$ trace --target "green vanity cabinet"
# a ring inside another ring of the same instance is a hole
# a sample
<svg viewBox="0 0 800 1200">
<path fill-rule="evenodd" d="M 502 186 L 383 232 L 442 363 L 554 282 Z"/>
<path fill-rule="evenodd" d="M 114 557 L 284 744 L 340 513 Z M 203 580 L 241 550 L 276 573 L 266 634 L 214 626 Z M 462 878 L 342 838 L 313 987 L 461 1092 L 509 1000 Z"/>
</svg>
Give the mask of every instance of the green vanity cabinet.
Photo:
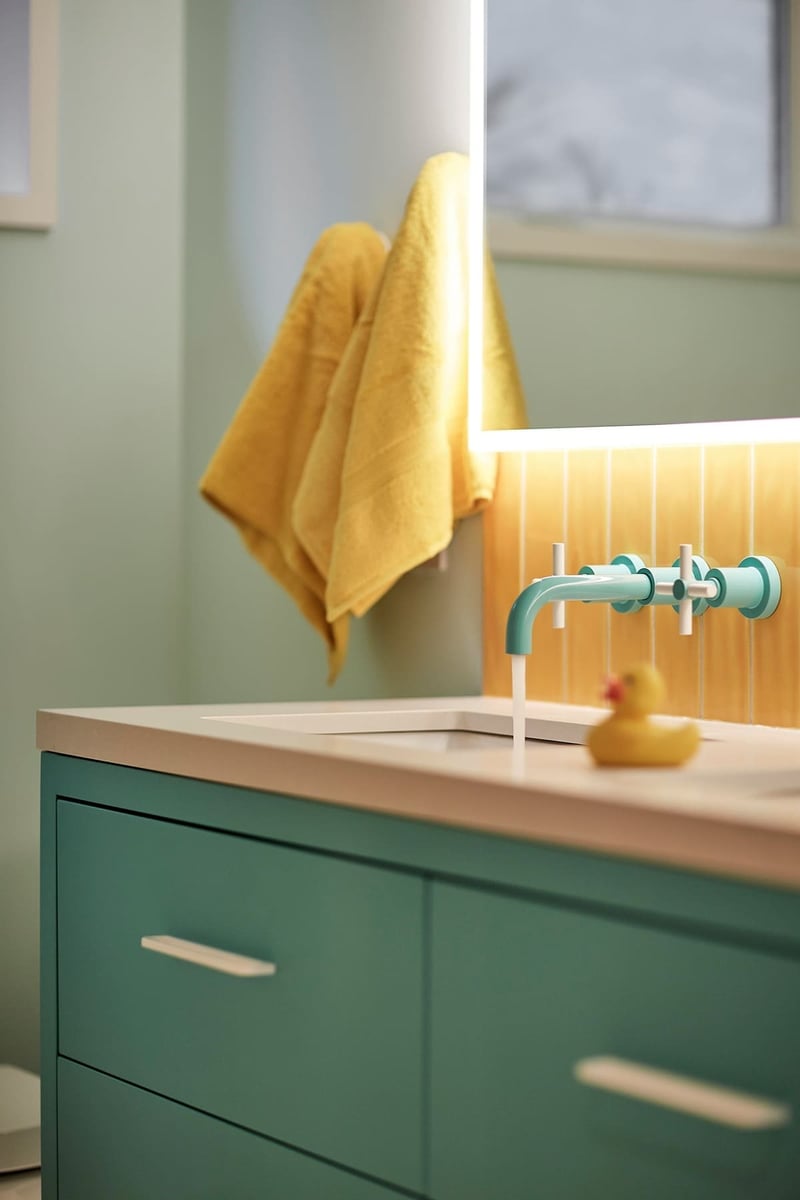
<svg viewBox="0 0 800 1200">
<path fill-rule="evenodd" d="M 218 1120 L 62 1058 L 58 1073 L 60 1200 L 197 1200 L 201 1197 L 227 1200 L 389 1200 L 398 1193 Z"/>
<path fill-rule="evenodd" d="M 413 1188 L 421 1185 L 423 883 L 418 876 L 256 840 L 62 800 L 57 811 L 59 1043 L 62 1055 L 236 1124 Z M 241 978 L 142 949 L 141 938 L 168 935 L 274 964 L 275 974 Z"/>
<path fill-rule="evenodd" d="M 503 1200 L 603 1198 L 618 1200 L 733 1200 L 737 1197 L 787 1198 L 800 1195 L 800 1142 L 791 1112 L 800 1112 L 800 960 L 637 921 L 439 883 L 433 888 L 432 991 L 432 1193 L 440 1200 L 481 1200 L 492 1195 L 499 1163 L 503 1168 Z M 775 1100 L 774 1125 L 763 1129 L 734 1128 L 580 1082 L 580 1064 L 600 1065 L 600 1080 L 611 1059 Z"/>
<path fill-rule="evenodd" d="M 256 1200 L 371 1200 L 394 1195 L 451 1200 L 796 1200 L 800 1186 L 800 894 L 287 796 L 46 753 L 42 779 L 42 1048 L 44 1200 Z M 620 1062 L 625 1070 L 668 1073 L 689 1084 L 689 1112 L 608 1085 Z M 165 937 L 208 948 L 201 963 L 175 956 Z M 698 1117 L 709 1096 L 717 1108 Z"/>
</svg>

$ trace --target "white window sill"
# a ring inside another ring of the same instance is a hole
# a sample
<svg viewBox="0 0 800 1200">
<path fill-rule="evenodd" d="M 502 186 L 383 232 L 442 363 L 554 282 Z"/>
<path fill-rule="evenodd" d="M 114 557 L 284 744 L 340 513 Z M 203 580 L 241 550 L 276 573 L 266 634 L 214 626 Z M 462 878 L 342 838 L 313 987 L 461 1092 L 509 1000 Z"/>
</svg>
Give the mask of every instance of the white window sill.
<svg viewBox="0 0 800 1200">
<path fill-rule="evenodd" d="M 488 246 L 496 259 L 519 259 L 690 271 L 789 276 L 800 276 L 800 228 L 788 227 L 760 232 L 730 232 L 635 225 L 610 225 L 597 222 L 553 224 L 489 213 L 487 217 Z"/>
</svg>

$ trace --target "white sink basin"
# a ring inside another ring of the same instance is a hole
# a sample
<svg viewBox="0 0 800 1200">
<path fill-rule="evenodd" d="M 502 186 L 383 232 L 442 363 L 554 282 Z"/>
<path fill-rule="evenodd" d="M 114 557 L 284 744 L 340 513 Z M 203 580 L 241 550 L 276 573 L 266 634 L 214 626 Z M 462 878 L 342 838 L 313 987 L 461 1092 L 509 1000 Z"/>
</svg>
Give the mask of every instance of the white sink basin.
<svg viewBox="0 0 800 1200">
<path fill-rule="evenodd" d="M 368 731 L 350 733 L 344 733 L 335 735 L 352 742 L 437 751 L 478 751 L 507 749 L 510 744 L 510 735 L 499 733 L 487 733 L 468 729 L 418 730 L 402 730 Z"/>
<path fill-rule="evenodd" d="M 512 724 L 509 704 L 498 711 L 467 704 L 432 706 L 411 702 L 406 708 L 389 701 L 386 706 L 340 702 L 336 707 L 287 712 L 255 712 L 205 716 L 203 720 L 306 735 L 330 737 L 348 743 L 403 748 L 422 751 L 449 752 L 508 750 L 512 744 Z M 552 750 L 547 759 L 562 762 L 564 754 L 555 755 L 556 746 L 582 745 L 599 714 L 585 709 L 578 719 L 565 719 L 557 715 L 526 718 L 526 742 L 537 744 L 537 753 L 541 755 L 549 742 Z M 719 733 L 703 730 L 703 742 L 716 742 L 720 737 Z M 663 725 L 682 724 L 683 718 L 658 717 Z"/>
<path fill-rule="evenodd" d="M 509 747 L 511 743 L 511 719 L 509 715 L 462 708 L 415 708 L 387 710 L 354 709 L 350 710 L 273 714 L 248 714 L 204 718 L 231 723 L 307 734 L 334 736 L 357 742 L 439 751 L 454 750 L 495 750 Z M 583 744 L 588 726 L 571 722 L 528 718 L 526 722 L 526 740 L 562 744 Z"/>
</svg>

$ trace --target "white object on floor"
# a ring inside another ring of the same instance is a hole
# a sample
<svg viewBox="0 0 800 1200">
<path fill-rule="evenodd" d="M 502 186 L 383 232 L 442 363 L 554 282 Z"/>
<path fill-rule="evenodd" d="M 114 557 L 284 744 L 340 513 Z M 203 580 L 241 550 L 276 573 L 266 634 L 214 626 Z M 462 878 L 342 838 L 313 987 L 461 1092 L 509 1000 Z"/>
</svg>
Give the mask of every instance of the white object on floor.
<svg viewBox="0 0 800 1200">
<path fill-rule="evenodd" d="M 40 1166 L 40 1081 L 37 1075 L 17 1067 L 0 1064 L 0 1180 L 5 1173 L 26 1171 Z"/>
<path fill-rule="evenodd" d="M 37 1170 L 5 1175 L 0 1175 L 0 1200 L 41 1200 L 41 1173 Z"/>
</svg>

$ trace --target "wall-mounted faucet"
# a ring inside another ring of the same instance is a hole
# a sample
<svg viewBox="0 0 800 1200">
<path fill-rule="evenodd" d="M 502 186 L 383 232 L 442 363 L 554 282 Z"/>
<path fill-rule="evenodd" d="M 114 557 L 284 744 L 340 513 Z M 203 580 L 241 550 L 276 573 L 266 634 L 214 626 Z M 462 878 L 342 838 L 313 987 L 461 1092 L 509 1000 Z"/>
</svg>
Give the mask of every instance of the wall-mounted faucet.
<svg viewBox="0 0 800 1200">
<path fill-rule="evenodd" d="M 618 612 L 632 612 L 651 604 L 670 604 L 679 612 L 679 634 L 691 635 L 693 617 L 701 615 L 709 607 L 735 607 L 749 619 L 765 619 L 775 611 L 781 595 L 780 573 L 772 560 L 762 556 L 748 556 L 735 568 L 710 568 L 704 559 L 693 555 L 690 543 L 681 545 L 680 554 L 671 567 L 646 568 L 636 555 L 617 555 L 610 564 L 583 566 L 577 575 L 563 574 L 563 544 L 554 544 L 554 575 L 534 581 L 520 592 L 509 612 L 506 631 L 506 652 L 511 655 L 531 654 L 533 624 L 538 614 L 548 602 L 555 606 L 554 626 L 564 628 L 563 607 L 565 601 L 607 602 Z"/>
<path fill-rule="evenodd" d="M 652 591 L 652 584 L 638 569 L 639 560 L 627 555 L 621 555 L 605 566 L 586 566 L 576 575 L 558 574 L 535 580 L 522 591 L 512 605 L 508 619 L 506 633 L 506 652 L 513 655 L 525 655 L 531 653 L 533 624 L 537 615 L 546 604 L 578 600 L 585 602 L 608 602 L 616 606 L 625 605 L 624 611 L 630 611 L 633 605 L 640 608 Z"/>
</svg>

